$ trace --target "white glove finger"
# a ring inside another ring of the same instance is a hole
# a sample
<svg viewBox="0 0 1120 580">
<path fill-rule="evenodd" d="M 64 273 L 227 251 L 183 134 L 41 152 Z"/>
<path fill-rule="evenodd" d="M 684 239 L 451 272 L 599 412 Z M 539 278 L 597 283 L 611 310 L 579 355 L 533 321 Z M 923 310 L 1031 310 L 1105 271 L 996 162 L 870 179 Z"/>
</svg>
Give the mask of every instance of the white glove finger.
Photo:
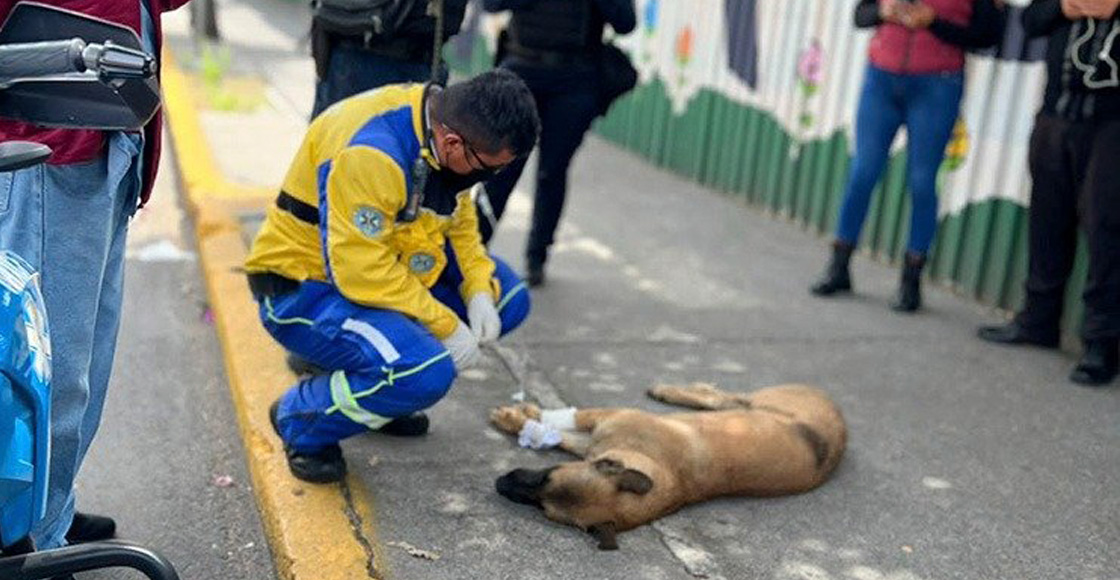
<svg viewBox="0 0 1120 580">
<path fill-rule="evenodd" d="M 501 332 L 501 319 L 495 314 L 495 315 L 482 323 L 482 334 L 479 341 L 488 343 L 496 341 L 499 337 Z"/>
</svg>

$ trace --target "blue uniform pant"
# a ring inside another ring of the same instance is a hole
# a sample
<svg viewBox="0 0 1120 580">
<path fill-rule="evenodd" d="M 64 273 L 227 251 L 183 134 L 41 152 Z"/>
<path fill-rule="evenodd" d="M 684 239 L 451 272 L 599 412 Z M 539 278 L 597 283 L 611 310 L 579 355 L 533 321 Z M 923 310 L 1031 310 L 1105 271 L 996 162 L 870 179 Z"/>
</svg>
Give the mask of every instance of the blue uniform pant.
<svg viewBox="0 0 1120 580">
<path fill-rule="evenodd" d="M 18 254 L 42 275 L 42 287 L 52 346 L 50 471 L 46 515 L 31 533 L 39 549 L 62 547 L 75 510 L 74 480 L 99 426 L 114 357 L 123 297 L 125 244 L 129 220 L 137 208 L 140 190 L 141 137 L 137 134 L 109 133 L 104 153 L 91 161 L 66 165 L 41 165 L 10 173 L 0 173 L 0 247 Z"/>
<path fill-rule="evenodd" d="M 895 134 L 904 123 L 907 128 L 907 183 L 911 198 L 911 217 L 907 251 L 925 256 L 930 248 L 936 228 L 938 207 L 936 185 L 937 175 L 958 114 L 963 91 L 963 73 L 896 74 L 868 66 L 857 111 L 855 154 L 838 221 L 836 239 L 853 245 L 857 243 L 869 206 L 872 193 L 884 170 Z"/>
<path fill-rule="evenodd" d="M 305 280 L 296 291 L 260 300 L 260 314 L 265 327 L 286 349 L 331 372 L 302 380 L 281 397 L 278 410 L 279 434 L 289 447 L 311 453 L 363 431 L 379 428 L 391 420 L 430 407 L 445 395 L 457 373 L 450 355 L 442 343 L 423 326 L 401 312 L 365 307 L 349 301 L 330 283 Z M 502 336 L 519 326 L 527 316 L 531 305 L 526 286 L 506 263 L 494 257 L 502 293 L 497 306 L 502 324 Z M 456 312 L 461 320 L 467 320 L 466 306 L 457 291 L 462 278 L 453 259 L 432 290 L 432 295 Z"/>
</svg>

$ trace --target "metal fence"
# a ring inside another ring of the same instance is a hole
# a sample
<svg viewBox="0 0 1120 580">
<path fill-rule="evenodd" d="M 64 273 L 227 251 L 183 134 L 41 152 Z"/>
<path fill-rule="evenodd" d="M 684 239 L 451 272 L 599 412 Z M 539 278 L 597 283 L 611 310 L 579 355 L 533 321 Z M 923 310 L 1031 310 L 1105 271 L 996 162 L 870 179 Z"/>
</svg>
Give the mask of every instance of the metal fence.
<svg viewBox="0 0 1120 580">
<path fill-rule="evenodd" d="M 852 123 L 864 72 L 870 31 L 857 30 L 853 24 L 854 0 L 637 0 L 639 29 L 617 41 L 631 56 L 641 75 L 641 86 L 618 102 L 596 128 L 603 137 L 638 153 L 653 162 L 825 235 L 832 232 L 850 161 Z M 970 56 L 966 72 L 966 90 L 959 123 L 940 174 L 940 223 L 929 265 L 929 276 L 985 303 L 1014 310 L 1021 303 L 1026 269 L 1026 210 L 1030 186 L 1026 157 L 1029 135 L 1045 81 L 1043 41 L 1027 42 L 1018 19 L 1027 0 L 1012 0 L 1010 23 L 1002 45 L 995 50 Z M 877 191 L 861 239 L 862 248 L 883 260 L 897 261 L 902 255 L 908 230 L 909 201 L 905 189 L 905 134 L 896 141 L 889 167 Z M 486 69 L 501 20 L 471 16 L 448 54 L 463 70 Z M 1082 250 L 1068 295 L 1067 330 L 1080 320 L 1080 293 L 1084 277 L 1085 256 Z"/>
</svg>

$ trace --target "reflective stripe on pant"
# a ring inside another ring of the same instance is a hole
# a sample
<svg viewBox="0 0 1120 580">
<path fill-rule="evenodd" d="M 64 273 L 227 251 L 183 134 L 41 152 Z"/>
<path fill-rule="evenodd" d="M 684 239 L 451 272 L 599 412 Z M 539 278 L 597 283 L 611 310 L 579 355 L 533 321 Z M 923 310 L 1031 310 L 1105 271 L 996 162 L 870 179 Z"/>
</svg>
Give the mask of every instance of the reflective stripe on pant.
<svg viewBox="0 0 1120 580">
<path fill-rule="evenodd" d="M 331 372 L 300 381 L 281 398 L 278 416 L 281 436 L 290 447 L 311 452 L 368 429 L 378 429 L 390 420 L 434 405 L 446 394 L 457 374 L 448 351 L 425 327 L 399 312 L 365 307 L 350 302 L 330 284 L 309 280 L 293 293 L 266 299 L 259 304 L 262 320 L 269 333 L 288 350 Z M 495 258 L 502 294 L 498 304 L 503 336 L 520 325 L 528 314 L 530 303 L 526 287 L 507 264 Z M 434 296 L 465 318 L 465 307 L 457 293 L 454 267 L 431 289 Z"/>
</svg>

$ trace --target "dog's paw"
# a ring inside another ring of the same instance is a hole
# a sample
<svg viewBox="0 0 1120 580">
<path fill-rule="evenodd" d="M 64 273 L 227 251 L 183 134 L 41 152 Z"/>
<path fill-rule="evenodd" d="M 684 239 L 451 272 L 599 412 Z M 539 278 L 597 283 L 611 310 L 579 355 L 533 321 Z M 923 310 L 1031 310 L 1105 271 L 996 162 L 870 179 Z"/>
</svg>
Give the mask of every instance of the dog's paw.
<svg viewBox="0 0 1120 580">
<path fill-rule="evenodd" d="M 509 434 L 515 435 L 520 432 L 528 418 L 524 410 L 518 406 L 504 406 L 493 409 L 490 414 L 490 421 L 493 426 L 499 430 Z"/>
<path fill-rule="evenodd" d="M 541 411 L 538 405 L 531 403 L 520 403 L 517 407 L 525 416 L 528 419 L 539 420 L 541 416 Z"/>
</svg>

